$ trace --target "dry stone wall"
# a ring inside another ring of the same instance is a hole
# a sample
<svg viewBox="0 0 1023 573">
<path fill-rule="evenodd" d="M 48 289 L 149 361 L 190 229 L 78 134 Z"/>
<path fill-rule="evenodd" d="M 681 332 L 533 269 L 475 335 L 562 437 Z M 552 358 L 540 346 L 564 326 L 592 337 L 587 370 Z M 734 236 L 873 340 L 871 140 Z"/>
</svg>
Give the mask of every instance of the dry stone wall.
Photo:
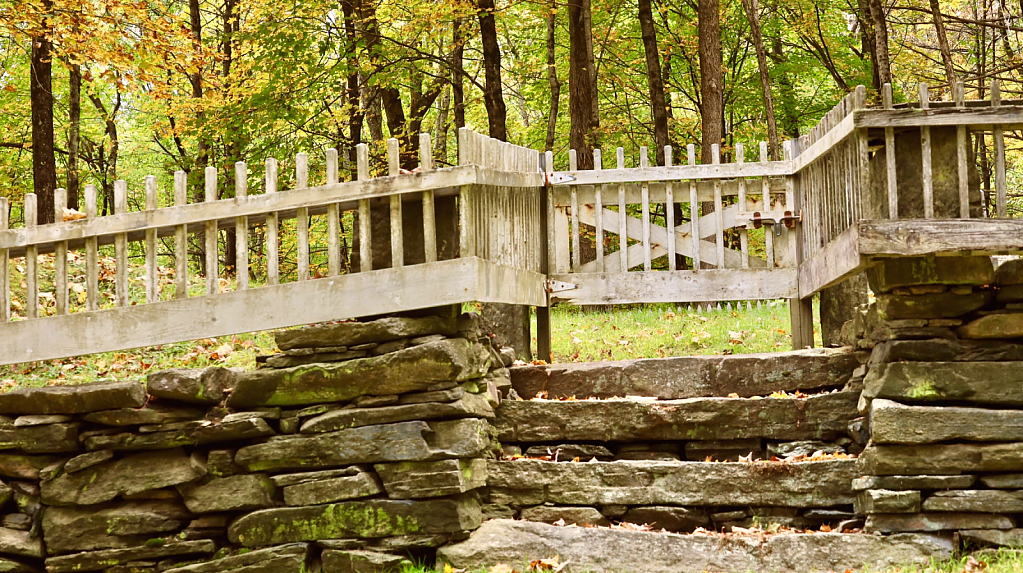
<svg viewBox="0 0 1023 573">
<path fill-rule="evenodd" d="M 1023 260 L 1009 260 L 995 270 L 989 257 L 891 259 L 880 263 L 868 276 L 878 299 L 845 328 L 847 336 L 865 362 L 860 411 L 869 417 L 870 442 L 861 459 L 861 476 L 854 481 L 857 513 L 866 518 L 866 530 L 885 533 L 914 531 L 959 532 L 963 539 L 981 544 L 1023 545 L 1023 481 Z"/>
<path fill-rule="evenodd" d="M 495 349 L 472 317 L 453 318 L 388 318 L 366 323 L 337 323 L 278 333 L 279 354 L 262 359 L 263 367 L 247 373 L 218 368 L 159 371 L 143 382 L 111 382 L 17 390 L 0 395 L 0 505 L 0 571 L 19 572 L 206 573 L 238 570 L 247 573 L 347 572 L 397 568 L 410 556 L 431 555 L 435 547 L 467 537 L 483 520 L 478 489 L 486 484 L 486 458 L 495 447 L 490 420 L 510 384 L 507 368 L 512 354 Z"/>
</svg>

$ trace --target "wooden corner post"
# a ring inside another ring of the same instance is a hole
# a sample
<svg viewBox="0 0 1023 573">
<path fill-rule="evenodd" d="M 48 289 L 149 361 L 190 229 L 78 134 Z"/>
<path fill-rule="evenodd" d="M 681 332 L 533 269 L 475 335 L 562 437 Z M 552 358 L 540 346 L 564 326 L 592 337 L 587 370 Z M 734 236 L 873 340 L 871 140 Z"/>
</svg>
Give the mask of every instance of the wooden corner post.
<svg viewBox="0 0 1023 573">
<path fill-rule="evenodd" d="M 812 296 L 805 298 L 797 297 L 789 300 L 790 316 L 790 326 L 793 349 L 813 348 L 814 342 Z M 786 202 L 794 213 L 798 213 L 802 206 L 801 189 L 798 188 L 798 178 L 794 175 L 787 175 L 786 180 Z M 789 232 L 791 250 L 794 256 L 794 262 L 797 269 L 803 260 L 803 240 L 802 233 L 798 230 L 794 229 Z M 797 138 L 784 143 L 784 152 L 786 161 L 793 161 L 799 152 L 799 143 Z M 806 220 L 801 224 L 807 224 Z M 815 224 L 813 220 L 809 224 Z"/>
</svg>

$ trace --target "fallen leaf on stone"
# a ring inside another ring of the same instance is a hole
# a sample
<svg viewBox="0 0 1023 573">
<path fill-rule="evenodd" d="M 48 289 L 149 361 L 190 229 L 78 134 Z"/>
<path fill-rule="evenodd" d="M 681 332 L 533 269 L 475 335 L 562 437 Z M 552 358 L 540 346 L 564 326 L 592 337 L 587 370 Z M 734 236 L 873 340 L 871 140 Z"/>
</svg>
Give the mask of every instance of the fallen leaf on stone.
<svg viewBox="0 0 1023 573">
<path fill-rule="evenodd" d="M 67 208 L 63 208 L 62 217 L 62 221 L 66 222 L 78 220 L 86 218 L 86 214 L 81 212 L 74 209 Z"/>
<path fill-rule="evenodd" d="M 499 563 L 494 566 L 490 569 L 488 573 L 518 573 L 515 569 L 508 565 L 504 563 Z"/>
<path fill-rule="evenodd" d="M 534 560 L 530 564 L 528 571 L 532 572 L 549 571 L 555 573 L 559 573 L 566 567 L 569 562 L 561 563 L 558 555 L 553 558 Z"/>
<path fill-rule="evenodd" d="M 553 525 L 558 526 L 565 526 L 566 524 L 566 520 L 565 522 L 564 518 L 560 518 L 560 519 L 554 522 Z"/>
</svg>

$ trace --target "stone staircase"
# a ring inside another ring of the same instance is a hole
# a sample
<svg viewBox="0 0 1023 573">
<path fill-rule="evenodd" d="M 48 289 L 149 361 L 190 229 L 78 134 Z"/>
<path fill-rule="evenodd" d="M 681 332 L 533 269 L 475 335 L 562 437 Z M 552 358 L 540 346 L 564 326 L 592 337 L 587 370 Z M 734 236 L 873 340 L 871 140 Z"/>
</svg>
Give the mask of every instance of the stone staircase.
<svg viewBox="0 0 1023 573">
<path fill-rule="evenodd" d="M 493 424 L 505 456 L 489 462 L 488 482 L 483 494 L 485 523 L 468 540 L 438 550 L 438 563 L 472 570 L 504 562 L 515 567 L 542 557 L 571 561 L 574 571 L 827 571 L 926 562 L 951 556 L 951 538 L 916 534 L 888 537 L 865 535 L 854 510 L 854 481 L 861 475 L 857 458 L 867 444 L 863 415 L 857 410 L 868 353 L 856 354 L 849 348 L 752 355 L 695 357 L 511 368 L 512 395 L 498 406 Z"/>
</svg>

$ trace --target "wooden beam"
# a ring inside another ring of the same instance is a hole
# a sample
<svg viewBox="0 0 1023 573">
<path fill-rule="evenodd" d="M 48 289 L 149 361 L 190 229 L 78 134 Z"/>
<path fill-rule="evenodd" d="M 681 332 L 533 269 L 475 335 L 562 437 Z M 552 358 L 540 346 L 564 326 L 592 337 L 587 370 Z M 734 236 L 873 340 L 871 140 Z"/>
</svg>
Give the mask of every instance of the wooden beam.
<svg viewBox="0 0 1023 573">
<path fill-rule="evenodd" d="M 12 342 L 0 348 L 0 365 L 52 359 L 301 325 L 331 320 L 406 311 L 476 301 L 542 306 L 546 304 L 542 276 L 537 273 L 515 269 L 476 258 L 467 258 L 367 272 L 169 301 L 0 324 L 0 339 Z"/>
<path fill-rule="evenodd" d="M 806 149 L 801 151 L 791 162 L 791 173 L 797 173 L 822 157 L 852 134 L 855 129 L 853 115 L 849 114 L 840 123 Z"/>
<path fill-rule="evenodd" d="M 966 126 L 973 130 L 990 130 L 996 125 L 1001 126 L 1005 129 L 1020 129 L 1023 125 L 1023 106 L 1012 106 L 1004 105 L 997 107 L 979 107 L 966 109 L 951 107 L 920 109 L 921 108 L 898 109 L 871 109 L 857 110 L 854 114 L 856 128 L 896 128 L 930 126 Z"/>
<path fill-rule="evenodd" d="M 552 295 L 552 301 L 562 301 L 577 305 L 589 305 L 707 301 L 762 300 L 797 297 L 797 274 L 795 269 L 733 269 L 715 270 L 707 269 L 699 271 L 644 271 L 624 273 L 595 273 L 555 275 L 551 279 L 577 285 L 576 289 L 557 292 Z"/>
<path fill-rule="evenodd" d="M 1023 220 L 989 219 L 952 219 L 946 220 L 904 219 L 896 221 L 861 221 L 858 225 L 858 245 L 861 256 L 872 257 L 978 254 L 1012 254 L 1023 253 Z"/>
<path fill-rule="evenodd" d="M 799 297 L 805 299 L 856 274 L 863 271 L 867 265 L 864 258 L 860 256 L 859 245 L 858 226 L 853 226 L 845 231 L 809 259 L 801 264 L 798 271 L 799 291 Z"/>
<path fill-rule="evenodd" d="M 791 173 L 791 164 L 787 161 L 772 161 L 764 163 L 750 163 L 740 164 L 734 163 L 667 166 L 557 172 L 553 174 L 554 185 L 585 185 L 677 181 L 708 179 L 729 179 L 739 177 L 781 177 Z"/>
</svg>

